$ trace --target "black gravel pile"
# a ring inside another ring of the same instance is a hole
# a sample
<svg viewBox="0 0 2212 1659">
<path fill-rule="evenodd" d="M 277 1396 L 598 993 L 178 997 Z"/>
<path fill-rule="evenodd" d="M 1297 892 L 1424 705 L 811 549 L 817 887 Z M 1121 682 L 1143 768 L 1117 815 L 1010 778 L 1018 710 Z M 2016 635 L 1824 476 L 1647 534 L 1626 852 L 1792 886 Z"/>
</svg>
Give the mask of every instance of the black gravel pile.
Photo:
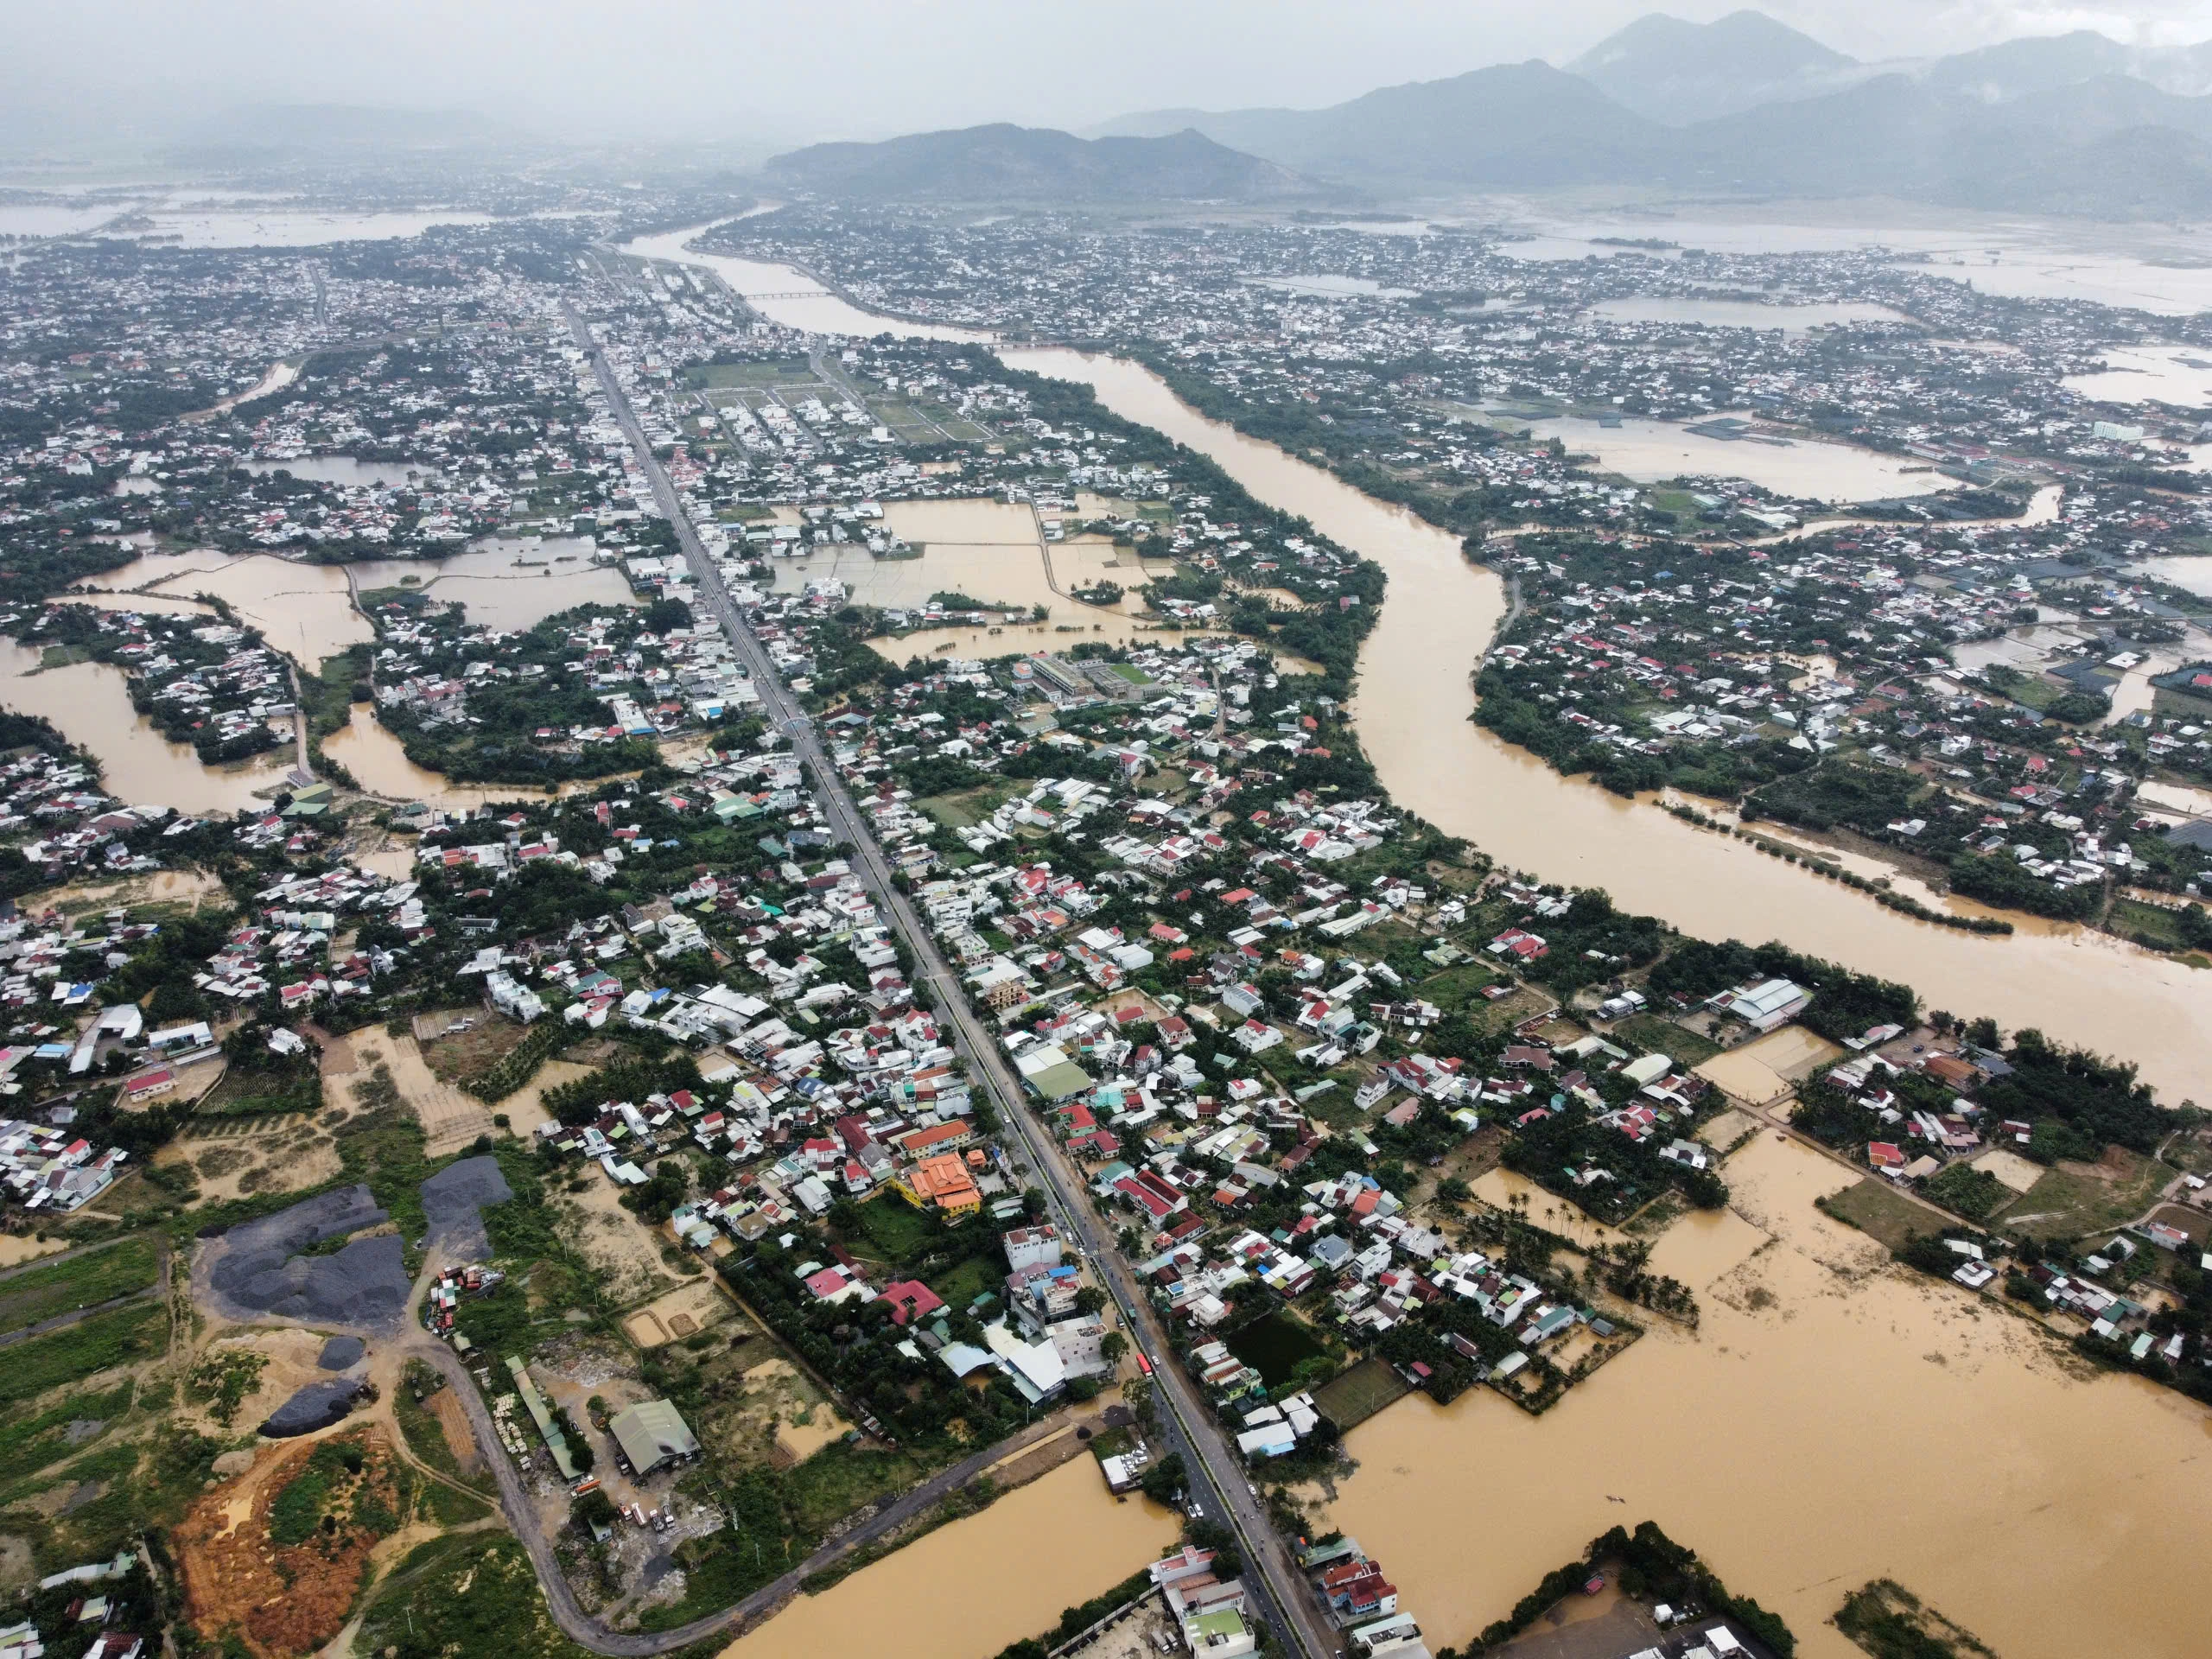
<svg viewBox="0 0 2212 1659">
<path fill-rule="evenodd" d="M 332 1371 L 343 1371 L 352 1367 L 362 1358 L 365 1351 L 365 1344 L 358 1337 L 340 1336 L 330 1338 L 321 1351 L 318 1361 L 319 1369 Z"/>
<path fill-rule="evenodd" d="M 401 1239 L 391 1235 L 353 1240 L 332 1255 L 301 1255 L 302 1250 L 387 1219 L 363 1185 L 320 1196 L 260 1220 L 235 1226 L 224 1237 L 209 1274 L 210 1288 L 237 1318 L 272 1315 L 308 1324 L 389 1326 L 397 1325 L 410 1291 Z"/>
<path fill-rule="evenodd" d="M 341 1379 L 308 1384 L 291 1395 L 260 1426 L 259 1433 L 267 1438 L 284 1438 L 311 1433 L 340 1421 L 349 1413 L 361 1385 L 353 1381 Z"/>
<path fill-rule="evenodd" d="M 513 1196 L 493 1156 L 483 1155 L 461 1160 L 423 1183 L 421 1192 L 433 1244 L 448 1262 L 490 1260 L 491 1249 L 482 1223 L 481 1209 L 508 1202 Z"/>
</svg>

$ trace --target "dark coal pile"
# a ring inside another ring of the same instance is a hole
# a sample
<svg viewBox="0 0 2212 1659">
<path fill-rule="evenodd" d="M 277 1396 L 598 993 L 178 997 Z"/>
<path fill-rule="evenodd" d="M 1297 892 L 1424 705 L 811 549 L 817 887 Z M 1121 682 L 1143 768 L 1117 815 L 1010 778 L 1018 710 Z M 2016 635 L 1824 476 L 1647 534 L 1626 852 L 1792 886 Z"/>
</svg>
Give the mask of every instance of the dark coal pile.
<svg viewBox="0 0 2212 1659">
<path fill-rule="evenodd" d="M 233 1228 L 223 1238 L 209 1273 L 209 1287 L 237 1318 L 270 1314 L 305 1323 L 375 1325 L 396 1325 L 410 1290 L 401 1240 L 391 1235 L 353 1241 L 334 1254 L 303 1257 L 300 1249 L 385 1220 L 387 1213 L 375 1205 L 365 1185 L 304 1201 L 268 1217 Z"/>
<path fill-rule="evenodd" d="M 365 1351 L 365 1344 L 359 1338 L 341 1336 L 330 1338 L 326 1344 L 318 1358 L 319 1368 L 325 1370 L 341 1371 L 348 1369 L 359 1361 Z"/>
<path fill-rule="evenodd" d="M 294 1394 L 260 1426 L 259 1433 L 267 1438 L 283 1438 L 312 1433 L 340 1421 L 349 1413 L 361 1385 L 353 1381 L 343 1379 L 308 1384 Z"/>
<path fill-rule="evenodd" d="M 461 1160 L 424 1182 L 421 1190 L 432 1242 L 447 1262 L 489 1260 L 492 1252 L 482 1224 L 481 1209 L 509 1201 L 513 1196 L 493 1156 L 483 1155 Z"/>
</svg>

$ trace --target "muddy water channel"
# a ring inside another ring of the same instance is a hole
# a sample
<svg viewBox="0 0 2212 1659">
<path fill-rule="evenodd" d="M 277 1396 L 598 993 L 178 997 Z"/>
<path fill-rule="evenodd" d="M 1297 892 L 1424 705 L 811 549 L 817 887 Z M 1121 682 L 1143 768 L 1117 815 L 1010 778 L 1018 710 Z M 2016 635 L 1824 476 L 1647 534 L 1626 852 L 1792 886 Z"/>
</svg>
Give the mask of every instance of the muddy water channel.
<svg viewBox="0 0 2212 1659">
<path fill-rule="evenodd" d="M 2010 1030 L 2029 1026 L 2134 1060 L 2170 1103 L 2200 1092 L 2212 1052 L 2212 978 L 2098 933 L 2018 918 L 2012 938 L 1974 935 L 1910 920 L 1856 893 L 1579 780 L 1569 780 L 1471 723 L 1470 671 L 1503 617 L 1506 599 L 1498 577 L 1465 560 L 1455 538 L 1405 512 L 1357 493 L 1320 469 L 1198 415 L 1145 370 L 1122 360 L 1055 349 L 1004 353 L 1010 365 L 1087 383 L 1112 410 L 1208 454 L 1255 494 L 1384 566 L 1391 586 L 1363 655 L 1354 709 L 1363 740 L 1394 798 L 1509 865 L 1554 880 L 1605 887 L 1619 902 L 1707 938 L 1781 938 L 1799 949 L 1917 987 L 1937 1006 L 1993 1015 Z"/>
<path fill-rule="evenodd" d="M 2067 1351 L 1992 1303 L 1895 1268 L 1878 1245 L 1821 1215 L 1811 1201 L 1853 1179 L 1833 1162 L 1765 1135 L 1728 1165 L 1737 1210 L 1681 1223 L 1661 1241 L 1652 1267 L 1694 1284 L 1704 1316 L 1694 1337 L 1659 1326 L 1539 1420 L 1482 1389 L 1441 1408 L 1415 1394 L 1351 1433 L 1346 1446 L 1359 1465 L 1327 1514 L 1386 1565 L 1433 1646 L 1463 1643 L 1602 1529 L 1648 1518 L 1700 1551 L 1732 1587 L 1780 1611 L 1809 1659 L 1854 1659 L 1859 1651 L 1826 1624 L 1847 1590 L 1891 1576 L 2005 1655 L 2126 1654 L 2139 1659 L 2206 1652 L 2201 1617 L 2184 1590 L 2212 1524 L 2207 1414 L 2200 1407 L 2131 1378 L 2081 1376 Z"/>
<path fill-rule="evenodd" d="M 974 1659 L 1054 1625 L 1064 1610 L 1096 1595 L 1174 1546 L 1179 1517 L 1139 1497 L 1118 1502 L 1108 1493 L 1094 1459 L 1085 1454 L 1000 1499 L 982 1512 L 949 1524 L 848 1578 L 819 1596 L 800 1596 L 765 1625 L 724 1649 L 721 1659 L 819 1659 L 819 1656 L 894 1652 L 917 1659 Z"/>
</svg>

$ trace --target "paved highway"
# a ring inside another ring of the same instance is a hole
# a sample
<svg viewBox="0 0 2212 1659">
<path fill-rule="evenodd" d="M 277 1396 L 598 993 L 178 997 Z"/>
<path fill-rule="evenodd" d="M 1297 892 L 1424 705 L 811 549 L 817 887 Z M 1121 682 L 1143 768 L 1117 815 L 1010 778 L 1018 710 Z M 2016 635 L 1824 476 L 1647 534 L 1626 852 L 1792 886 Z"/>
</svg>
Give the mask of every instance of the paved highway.
<svg viewBox="0 0 2212 1659">
<path fill-rule="evenodd" d="M 814 772 L 817 794 L 878 906 L 907 944 L 963 1058 L 991 1092 L 1001 1122 L 1016 1133 L 1042 1177 L 1054 1220 L 1098 1271 L 1140 1349 L 1152 1364 L 1158 1414 L 1170 1448 L 1182 1452 L 1192 1491 L 1210 1519 L 1226 1522 L 1237 1537 L 1248 1563 L 1247 1581 L 1262 1617 L 1289 1650 L 1307 1659 L 1324 1659 L 1342 1650 L 1225 1439 L 1171 1354 L 1164 1328 L 1120 1254 L 1103 1240 L 1080 1173 L 1027 1109 L 1023 1090 L 997 1044 L 977 1020 L 935 939 L 893 881 L 883 855 L 823 747 L 814 722 L 796 704 L 732 601 L 671 481 L 653 454 L 625 391 L 582 320 L 569 307 L 567 317 L 577 344 L 588 353 L 600 383 L 694 572 L 702 606 L 712 614 L 751 673 L 767 720 L 791 740 L 804 766 Z"/>
</svg>

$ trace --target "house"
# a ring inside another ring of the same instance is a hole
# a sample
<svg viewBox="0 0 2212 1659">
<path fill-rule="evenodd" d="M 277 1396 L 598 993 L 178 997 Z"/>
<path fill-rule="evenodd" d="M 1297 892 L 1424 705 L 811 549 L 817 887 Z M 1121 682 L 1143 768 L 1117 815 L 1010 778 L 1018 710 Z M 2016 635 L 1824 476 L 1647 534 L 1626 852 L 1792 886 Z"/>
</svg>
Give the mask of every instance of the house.
<svg viewBox="0 0 2212 1659">
<path fill-rule="evenodd" d="M 897 1187 L 916 1208 L 935 1208 L 957 1220 L 981 1208 L 982 1198 L 960 1154 L 948 1153 L 922 1160 L 901 1173 Z"/>
<path fill-rule="evenodd" d="M 916 1279 L 893 1281 L 886 1286 L 879 1299 L 892 1305 L 893 1324 L 903 1326 L 944 1309 L 947 1304 L 925 1284 Z"/>
<path fill-rule="evenodd" d="M 691 1460 L 698 1456 L 702 1447 L 674 1406 L 664 1399 L 642 1402 L 615 1414 L 609 1421 L 609 1430 L 632 1470 L 640 1478 L 665 1466 Z"/>
</svg>

